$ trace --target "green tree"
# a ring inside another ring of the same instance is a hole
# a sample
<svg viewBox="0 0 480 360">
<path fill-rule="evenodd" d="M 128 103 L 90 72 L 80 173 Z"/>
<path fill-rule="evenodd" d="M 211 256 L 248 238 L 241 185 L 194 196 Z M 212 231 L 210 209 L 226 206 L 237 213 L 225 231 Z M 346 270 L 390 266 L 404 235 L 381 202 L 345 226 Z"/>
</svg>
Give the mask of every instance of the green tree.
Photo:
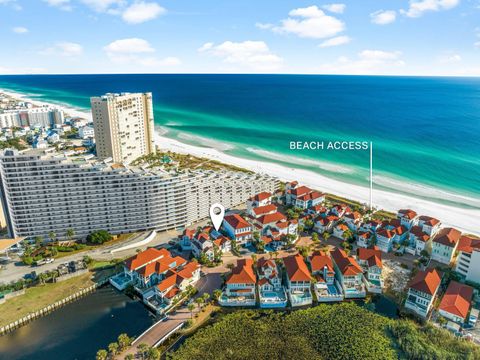
<svg viewBox="0 0 480 360">
<path fill-rule="evenodd" d="M 193 303 L 189 303 L 191 304 L 188 304 L 187 308 L 190 312 L 192 320 L 193 318 L 193 311 L 195 308 L 194 304 Z"/>
<path fill-rule="evenodd" d="M 67 228 L 66 235 L 67 239 L 70 241 L 74 238 L 75 234 L 75 230 L 73 228 L 69 228 L 68 230 Z"/>
<path fill-rule="evenodd" d="M 48 234 L 49 239 L 53 242 L 55 242 L 57 237 L 56 233 L 54 231 L 50 231 Z"/>
<path fill-rule="evenodd" d="M 36 236 L 35 239 L 35 244 L 38 248 L 39 247 L 42 245 L 43 241 L 43 237 L 39 236 Z"/>
<path fill-rule="evenodd" d="M 108 345 L 109 354 L 110 353 L 112 355 L 116 355 L 118 353 L 119 347 L 118 343 L 114 342 L 113 342 Z"/>
<path fill-rule="evenodd" d="M 315 242 L 315 243 L 319 241 L 319 238 L 318 233 L 314 232 L 312 234 L 312 241 Z"/>
<path fill-rule="evenodd" d="M 137 346 L 137 350 L 138 350 L 137 354 L 141 356 L 142 359 L 145 359 L 145 357 L 149 348 L 148 344 L 144 343 L 142 343 Z"/>
<path fill-rule="evenodd" d="M 146 355 L 146 359 L 149 360 L 156 360 L 160 359 L 160 353 L 158 349 L 154 347 L 150 347 L 152 348 L 149 348 Z"/>
<path fill-rule="evenodd" d="M 215 289 L 213 292 L 213 296 L 216 301 L 218 301 L 220 298 L 222 294 L 222 290 L 218 289 Z"/>
<path fill-rule="evenodd" d="M 132 354 L 127 354 L 124 359 L 125 360 L 134 360 L 135 358 L 136 357 Z"/>
<path fill-rule="evenodd" d="M 101 349 L 97 351 L 96 356 L 96 360 L 107 360 L 108 356 L 108 352 L 105 349 Z"/>
<path fill-rule="evenodd" d="M 330 238 L 331 234 L 325 231 L 322 236 L 323 236 L 324 239 L 327 240 Z"/>
<path fill-rule="evenodd" d="M 131 344 L 133 340 L 133 339 L 129 337 L 126 333 L 123 333 L 119 335 L 117 341 L 119 346 L 119 350 L 122 351 L 126 350 Z"/>
<path fill-rule="evenodd" d="M 205 302 L 203 298 L 202 297 L 198 297 L 195 299 L 195 303 L 197 304 L 199 310 L 201 307 L 204 303 Z"/>
</svg>

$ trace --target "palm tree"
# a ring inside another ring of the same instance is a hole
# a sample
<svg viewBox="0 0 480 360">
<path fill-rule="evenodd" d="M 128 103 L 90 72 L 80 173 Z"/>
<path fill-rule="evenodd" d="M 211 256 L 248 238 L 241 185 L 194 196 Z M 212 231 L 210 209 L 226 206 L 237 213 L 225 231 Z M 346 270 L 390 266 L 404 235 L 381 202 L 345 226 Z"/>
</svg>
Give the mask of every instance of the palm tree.
<svg viewBox="0 0 480 360">
<path fill-rule="evenodd" d="M 154 347 L 152 347 L 148 349 L 146 358 L 149 360 L 158 360 L 160 357 L 160 353 L 158 349 Z"/>
<path fill-rule="evenodd" d="M 257 255 L 256 254 L 252 254 L 251 257 L 252 260 L 255 265 L 257 260 Z"/>
<path fill-rule="evenodd" d="M 135 358 L 133 354 L 127 354 L 124 359 L 127 360 L 134 360 Z"/>
<path fill-rule="evenodd" d="M 75 235 L 75 230 L 72 228 L 68 228 L 66 232 L 66 236 L 69 241 L 71 241 Z"/>
<path fill-rule="evenodd" d="M 108 345 L 109 354 L 110 353 L 112 355 L 116 355 L 118 352 L 119 347 L 118 343 L 114 342 L 113 342 Z"/>
<path fill-rule="evenodd" d="M 222 291 L 219 289 L 215 289 L 213 292 L 213 296 L 216 301 L 218 301 L 220 298 L 222 294 Z"/>
<path fill-rule="evenodd" d="M 118 342 L 120 351 L 123 351 L 132 344 L 132 339 L 125 333 L 123 333 L 119 335 L 117 341 Z"/>
<path fill-rule="evenodd" d="M 328 240 L 330 238 L 331 234 L 325 231 L 323 234 L 323 238 L 326 240 Z"/>
<path fill-rule="evenodd" d="M 38 278 L 41 284 L 44 285 L 47 279 L 48 279 L 48 275 L 45 273 L 40 273 L 38 276 Z"/>
<path fill-rule="evenodd" d="M 108 356 L 108 352 L 106 350 L 102 349 L 101 349 L 97 351 L 96 356 L 96 360 L 106 360 Z"/>
<path fill-rule="evenodd" d="M 196 304 L 197 302 L 198 308 L 199 309 L 200 309 L 204 302 L 204 299 L 201 297 L 199 297 L 195 299 Z"/>
<path fill-rule="evenodd" d="M 187 307 L 191 314 L 191 318 L 193 318 L 193 311 L 195 308 L 195 307 L 193 303 L 189 303 Z"/>
<path fill-rule="evenodd" d="M 205 303 L 208 303 L 208 301 L 210 298 L 210 294 L 206 293 L 205 292 L 202 296 L 204 300 Z"/>
<path fill-rule="evenodd" d="M 142 343 L 137 346 L 138 351 L 137 355 L 138 353 L 142 358 L 143 359 L 145 358 L 145 354 L 146 354 L 149 348 L 149 347 L 146 343 Z"/>
<path fill-rule="evenodd" d="M 55 242 L 57 237 L 56 233 L 54 231 L 50 231 L 48 234 L 49 239 L 53 242 Z"/>
</svg>

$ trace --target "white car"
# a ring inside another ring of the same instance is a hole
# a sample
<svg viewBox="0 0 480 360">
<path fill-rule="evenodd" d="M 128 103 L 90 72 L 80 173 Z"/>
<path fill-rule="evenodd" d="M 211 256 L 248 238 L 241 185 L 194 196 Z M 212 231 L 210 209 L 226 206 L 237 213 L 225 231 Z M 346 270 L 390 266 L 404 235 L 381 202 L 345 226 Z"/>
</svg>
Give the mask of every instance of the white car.
<svg viewBox="0 0 480 360">
<path fill-rule="evenodd" d="M 54 258 L 45 258 L 47 259 L 43 259 L 45 260 L 45 264 L 49 264 L 54 262 Z"/>
</svg>

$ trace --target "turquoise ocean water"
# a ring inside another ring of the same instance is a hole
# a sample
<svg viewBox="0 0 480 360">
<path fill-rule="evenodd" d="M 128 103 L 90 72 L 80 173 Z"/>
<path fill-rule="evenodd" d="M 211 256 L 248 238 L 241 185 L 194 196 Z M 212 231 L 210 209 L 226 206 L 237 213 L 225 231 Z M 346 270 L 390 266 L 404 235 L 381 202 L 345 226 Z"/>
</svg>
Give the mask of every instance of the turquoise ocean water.
<svg viewBox="0 0 480 360">
<path fill-rule="evenodd" d="M 68 105 L 80 109 L 89 110 L 89 97 L 109 92 L 136 91 L 152 91 L 154 97 L 155 123 L 166 136 L 194 145 L 212 147 L 229 154 L 254 160 L 275 162 L 290 167 L 305 169 L 352 184 L 368 185 L 369 151 L 290 150 L 290 141 L 371 141 L 374 145 L 374 182 L 376 188 L 410 195 L 466 208 L 480 208 L 480 78 L 466 78 L 269 75 L 146 75 L 74 75 L 0 76 L 0 87 L 26 94 L 34 99 Z"/>
</svg>

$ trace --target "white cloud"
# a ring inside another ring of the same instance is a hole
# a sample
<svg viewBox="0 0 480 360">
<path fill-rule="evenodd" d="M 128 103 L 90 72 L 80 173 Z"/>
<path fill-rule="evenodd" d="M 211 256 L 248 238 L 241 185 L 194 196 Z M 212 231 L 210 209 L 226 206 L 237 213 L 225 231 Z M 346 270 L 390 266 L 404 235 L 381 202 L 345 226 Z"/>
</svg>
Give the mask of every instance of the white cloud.
<svg viewBox="0 0 480 360">
<path fill-rule="evenodd" d="M 478 41 L 474 43 L 474 47 L 479 48 L 480 50 L 480 41 Z"/>
<path fill-rule="evenodd" d="M 375 24 L 382 25 L 384 25 L 392 23 L 396 20 L 396 11 L 390 10 L 380 10 L 370 14 L 371 22 Z"/>
<path fill-rule="evenodd" d="M 225 63 L 243 66 L 258 71 L 271 71 L 281 68 L 283 64 L 283 59 L 280 57 L 272 53 L 266 43 L 262 41 L 251 41 L 237 42 L 225 41 L 224 43 L 217 45 L 210 42 L 205 44 L 197 50 L 200 52 L 210 54 L 216 57 L 222 58 Z"/>
<path fill-rule="evenodd" d="M 115 63 L 124 64 L 132 64 L 150 68 L 172 66 L 180 65 L 181 63 L 180 59 L 173 57 L 158 58 L 147 54 L 155 53 L 155 50 L 148 41 L 140 38 L 127 38 L 114 41 L 107 45 L 103 48 L 110 60 Z"/>
<path fill-rule="evenodd" d="M 83 47 L 79 44 L 71 42 L 58 42 L 52 46 L 44 49 L 40 51 L 40 54 L 45 55 L 58 55 L 66 57 L 80 56 L 83 52 Z"/>
<path fill-rule="evenodd" d="M 420 17 L 426 12 L 447 10 L 451 9 L 457 6 L 460 2 L 460 0 L 409 0 L 409 8 L 406 10 L 401 10 L 401 13 L 409 17 L 415 18 Z"/>
<path fill-rule="evenodd" d="M 351 40 L 351 38 L 347 36 L 340 36 L 332 38 L 326 40 L 319 45 L 319 47 L 323 48 L 337 46 L 346 44 L 350 42 Z"/>
<path fill-rule="evenodd" d="M 319 68 L 319 73 L 340 74 L 354 74 L 358 75 L 379 74 L 384 74 L 395 73 L 397 69 L 402 67 L 406 64 L 401 58 L 402 53 L 398 51 L 388 52 L 390 51 L 374 50 L 364 50 L 357 54 L 357 58 L 351 59 L 343 56 L 338 58 L 335 63 L 322 64 Z"/>
<path fill-rule="evenodd" d="M 130 38 L 126 39 L 115 40 L 103 48 L 107 53 L 129 54 L 133 54 L 154 52 L 155 50 L 150 44 L 147 40 L 136 38 Z"/>
<path fill-rule="evenodd" d="M 332 16 L 326 14 L 316 6 L 309 6 L 311 7 L 293 9 L 293 10 L 289 12 L 289 18 L 282 20 L 280 25 L 276 26 L 268 24 L 257 24 L 257 27 L 261 27 L 266 28 L 278 33 L 293 34 L 303 38 L 308 38 L 321 39 L 334 36 L 345 30 L 345 24 L 340 20 Z"/>
<path fill-rule="evenodd" d="M 0 0 L 0 5 L 10 6 L 11 7 L 15 10 L 19 11 L 22 10 L 22 7 L 18 4 L 16 0 Z"/>
<path fill-rule="evenodd" d="M 439 58 L 439 62 L 444 64 L 453 63 L 457 63 L 462 61 L 462 57 L 458 54 L 453 53 L 449 54 L 443 55 Z"/>
<path fill-rule="evenodd" d="M 13 27 L 12 30 L 14 33 L 19 34 L 25 34 L 29 32 L 29 30 L 27 28 L 19 26 L 20 27 Z"/>
<path fill-rule="evenodd" d="M 155 2 L 149 3 L 145 2 L 136 2 L 127 8 L 125 10 L 122 14 L 122 17 L 124 21 L 130 24 L 135 24 L 142 23 L 147 21 L 152 20 L 165 13 L 167 11 L 162 7 Z"/>
<path fill-rule="evenodd" d="M 339 14 L 343 13 L 346 7 L 346 5 L 341 3 L 335 3 L 331 4 L 327 4 L 322 6 L 322 8 L 328 11 L 335 13 L 339 13 Z"/>
<path fill-rule="evenodd" d="M 66 11 L 71 11 L 72 9 L 70 2 L 70 0 L 42 0 L 50 6 L 59 8 L 60 9 Z"/>
</svg>

